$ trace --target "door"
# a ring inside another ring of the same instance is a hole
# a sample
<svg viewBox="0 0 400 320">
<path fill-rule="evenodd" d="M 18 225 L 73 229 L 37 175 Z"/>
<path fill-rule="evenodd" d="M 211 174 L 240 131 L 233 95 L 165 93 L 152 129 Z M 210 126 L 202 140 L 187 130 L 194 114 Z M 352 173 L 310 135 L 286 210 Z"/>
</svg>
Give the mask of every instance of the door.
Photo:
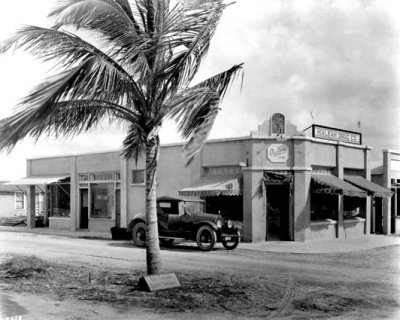
<svg viewBox="0 0 400 320">
<path fill-rule="evenodd" d="M 266 240 L 270 241 L 273 240 L 290 240 L 289 219 L 290 191 L 289 184 L 277 184 L 275 185 L 267 185 L 266 188 L 266 234 Z"/>
<path fill-rule="evenodd" d="M 379 197 L 380 198 L 376 197 L 378 198 L 375 198 L 375 233 L 379 233 L 377 234 L 383 233 L 383 207 L 382 198 Z"/>
<path fill-rule="evenodd" d="M 88 206 L 89 208 L 88 199 L 89 201 L 88 189 L 81 189 L 80 192 L 80 223 L 79 228 L 82 229 L 87 229 L 88 227 Z"/>
<path fill-rule="evenodd" d="M 116 227 L 120 227 L 121 225 L 121 204 L 120 189 L 117 189 L 115 192 L 115 200 L 116 200 L 115 204 L 116 222 Z"/>
</svg>

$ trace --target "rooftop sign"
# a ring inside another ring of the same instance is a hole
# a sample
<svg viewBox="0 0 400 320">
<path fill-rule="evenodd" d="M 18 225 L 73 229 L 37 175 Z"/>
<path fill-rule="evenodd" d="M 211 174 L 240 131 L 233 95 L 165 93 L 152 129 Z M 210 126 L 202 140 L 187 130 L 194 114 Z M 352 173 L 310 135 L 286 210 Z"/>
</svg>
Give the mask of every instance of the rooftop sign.
<svg viewBox="0 0 400 320">
<path fill-rule="evenodd" d="M 312 125 L 312 133 L 313 137 L 318 138 L 339 141 L 354 144 L 361 145 L 362 141 L 362 137 L 361 133 L 349 131 L 345 131 L 338 129 L 327 127 L 316 125 Z"/>
</svg>

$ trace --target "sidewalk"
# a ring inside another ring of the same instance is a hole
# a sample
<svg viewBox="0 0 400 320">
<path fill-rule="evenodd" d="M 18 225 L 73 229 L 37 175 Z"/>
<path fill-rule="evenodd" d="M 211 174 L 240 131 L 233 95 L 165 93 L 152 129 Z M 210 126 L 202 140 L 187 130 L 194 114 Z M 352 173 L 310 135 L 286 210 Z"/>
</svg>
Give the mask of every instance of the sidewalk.
<svg viewBox="0 0 400 320">
<path fill-rule="evenodd" d="M 341 253 L 386 247 L 396 245 L 400 245 L 400 236 L 384 235 L 365 235 L 358 238 L 346 239 L 341 239 L 323 240 L 302 242 L 282 241 L 275 241 L 251 243 L 240 243 L 238 249 L 268 252 L 294 253 L 301 254 Z M 75 238 L 111 240 L 111 232 L 92 232 L 84 230 L 75 231 L 61 230 L 57 230 L 46 228 L 39 228 L 29 229 L 24 226 L 0 226 L 0 232 L 20 232 L 67 237 Z"/>
<path fill-rule="evenodd" d="M 67 230 L 60 230 L 50 229 L 47 227 L 41 227 L 30 229 L 25 226 L 0 226 L 0 232 L 18 232 L 31 233 L 47 235 L 61 236 L 75 238 L 94 239 L 98 239 L 111 240 L 111 232 L 94 232 L 86 230 L 71 231 Z"/>
<path fill-rule="evenodd" d="M 240 243 L 239 248 L 243 249 L 259 251 L 288 253 L 309 254 L 337 253 L 351 252 L 386 247 L 396 245 L 400 245 L 400 236 L 384 235 L 365 235 L 358 238 L 346 239 L 342 239 L 322 240 L 302 242 L 282 241 L 261 242 L 255 243 Z"/>
</svg>

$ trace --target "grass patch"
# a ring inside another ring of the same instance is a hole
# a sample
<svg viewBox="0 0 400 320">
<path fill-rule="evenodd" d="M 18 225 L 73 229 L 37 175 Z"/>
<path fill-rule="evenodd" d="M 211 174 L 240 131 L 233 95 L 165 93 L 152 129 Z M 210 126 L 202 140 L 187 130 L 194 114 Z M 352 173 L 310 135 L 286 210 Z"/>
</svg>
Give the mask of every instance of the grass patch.
<svg viewBox="0 0 400 320">
<path fill-rule="evenodd" d="M 176 272 L 182 287 L 152 292 L 140 291 L 137 285 L 139 278 L 144 274 L 136 270 L 130 270 L 126 272 L 117 272 L 113 270 L 85 266 L 65 265 L 44 261 L 35 257 L 14 256 L 8 259 L 0 265 L 6 272 L 0 275 L 2 282 L 0 289 L 4 289 L 39 295 L 52 295 L 62 299 L 71 299 L 111 304 L 116 307 L 133 306 L 159 313 L 170 312 L 199 312 L 203 313 L 218 312 L 257 317 L 268 316 L 282 298 L 286 284 L 269 278 L 247 277 L 215 272 L 211 273 L 207 272 L 195 274 Z"/>
<path fill-rule="evenodd" d="M 0 272 L 2 277 L 15 278 L 26 278 L 45 274 L 47 269 L 50 266 L 46 262 L 40 259 L 35 256 L 14 256 L 7 259 L 0 264 Z"/>
</svg>

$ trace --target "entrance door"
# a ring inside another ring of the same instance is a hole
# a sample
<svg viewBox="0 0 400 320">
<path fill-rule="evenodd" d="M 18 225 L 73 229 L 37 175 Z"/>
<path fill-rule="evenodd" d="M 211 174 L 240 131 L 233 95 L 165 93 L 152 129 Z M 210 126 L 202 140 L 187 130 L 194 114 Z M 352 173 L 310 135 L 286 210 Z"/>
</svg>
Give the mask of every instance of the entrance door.
<svg viewBox="0 0 400 320">
<path fill-rule="evenodd" d="M 266 220 L 267 218 L 266 225 L 266 240 L 270 241 L 273 240 L 290 240 L 289 223 L 290 190 L 288 184 L 283 184 L 279 185 L 266 185 Z"/>
<path fill-rule="evenodd" d="M 88 189 L 81 189 L 80 192 L 80 223 L 79 228 L 82 229 L 87 229 L 88 227 L 88 206 L 89 206 L 88 202 L 89 198 L 88 193 Z"/>
<path fill-rule="evenodd" d="M 120 201 L 121 203 L 120 193 L 120 189 L 117 189 L 115 192 L 115 197 L 116 201 L 115 203 L 116 221 L 116 227 L 120 227 L 121 225 L 121 208 Z"/>
<path fill-rule="evenodd" d="M 375 233 L 379 233 L 377 234 L 383 233 L 383 207 L 382 198 L 377 198 L 379 197 L 375 198 Z"/>
</svg>

